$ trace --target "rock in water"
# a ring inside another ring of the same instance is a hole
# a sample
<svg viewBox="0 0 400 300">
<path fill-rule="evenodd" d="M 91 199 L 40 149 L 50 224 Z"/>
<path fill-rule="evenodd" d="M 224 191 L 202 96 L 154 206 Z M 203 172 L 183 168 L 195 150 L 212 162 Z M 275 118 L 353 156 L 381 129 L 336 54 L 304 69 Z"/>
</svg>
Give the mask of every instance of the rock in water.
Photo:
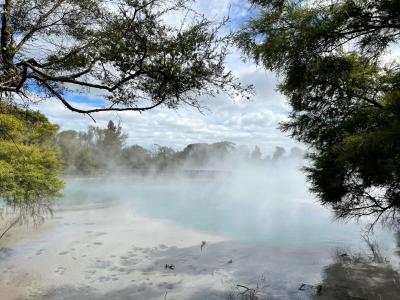
<svg viewBox="0 0 400 300">
<path fill-rule="evenodd" d="M 200 248 L 202 252 L 203 247 L 206 245 L 206 241 L 202 241 L 201 244 Z"/>
</svg>

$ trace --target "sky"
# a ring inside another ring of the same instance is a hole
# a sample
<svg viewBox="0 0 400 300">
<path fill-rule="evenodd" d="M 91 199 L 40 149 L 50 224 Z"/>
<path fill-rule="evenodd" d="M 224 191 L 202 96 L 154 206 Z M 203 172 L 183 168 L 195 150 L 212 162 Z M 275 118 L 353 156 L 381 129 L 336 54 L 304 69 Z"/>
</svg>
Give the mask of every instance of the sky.
<svg viewBox="0 0 400 300">
<path fill-rule="evenodd" d="M 292 147 L 301 146 L 277 128 L 279 123 L 287 119 L 289 108 L 285 98 L 276 91 L 277 80 L 276 76 L 251 62 L 243 62 L 240 53 L 237 49 L 233 49 L 227 60 L 227 66 L 244 84 L 253 84 L 255 88 L 255 95 L 249 100 L 235 100 L 223 95 L 213 98 L 205 98 L 200 101 L 208 108 L 201 113 L 194 108 L 182 107 L 177 110 L 169 110 L 163 107 L 141 113 L 135 112 L 110 112 L 98 113 L 94 115 L 96 123 L 89 117 L 69 111 L 59 102 L 53 99 L 40 104 L 36 107 L 42 112 L 53 122 L 59 124 L 62 130 L 86 130 L 88 126 L 93 125 L 104 127 L 109 120 L 120 122 L 124 132 L 128 133 L 129 137 L 127 141 L 127 145 L 138 144 L 150 149 L 155 144 L 168 146 L 180 151 L 189 143 L 211 143 L 221 141 L 231 141 L 238 145 L 246 145 L 252 148 L 257 144 L 265 155 L 269 155 L 273 153 L 276 146 L 282 146 L 288 150 Z M 249 18 L 251 12 L 250 5 L 244 0 L 196 0 L 193 5 L 195 9 L 205 14 L 208 18 L 220 20 L 229 13 L 231 18 L 230 29 L 237 29 L 243 21 Z M 67 98 L 72 102 L 79 103 L 80 107 L 90 107 L 103 102 L 94 95 L 82 96 L 70 94 Z"/>
</svg>

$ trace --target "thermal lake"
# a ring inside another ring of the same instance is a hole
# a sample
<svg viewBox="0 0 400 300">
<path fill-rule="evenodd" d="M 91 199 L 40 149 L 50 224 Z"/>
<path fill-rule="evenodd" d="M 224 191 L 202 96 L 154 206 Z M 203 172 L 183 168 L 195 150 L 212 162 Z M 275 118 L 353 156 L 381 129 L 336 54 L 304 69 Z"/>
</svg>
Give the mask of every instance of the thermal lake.
<svg viewBox="0 0 400 300">
<path fill-rule="evenodd" d="M 287 162 L 283 165 L 271 165 L 267 168 L 243 168 L 212 179 L 204 176 L 187 178 L 178 174 L 165 174 L 158 176 L 106 176 L 99 178 L 67 179 L 63 198 L 57 203 L 55 215 L 37 228 L 23 226 L 14 230 L 0 245 L 0 268 L 2 272 L 0 280 L 1 299 L 238 299 L 245 288 L 256 289 L 260 299 L 304 299 L 313 299 L 316 288 L 328 275 L 326 270 L 335 263 L 337 256 L 368 252 L 362 237 L 366 229 L 366 223 L 336 221 L 328 208 L 322 207 L 308 191 L 304 176 L 295 162 Z M 397 269 L 396 242 L 393 231 L 376 227 L 373 236 L 387 260 Z"/>
</svg>

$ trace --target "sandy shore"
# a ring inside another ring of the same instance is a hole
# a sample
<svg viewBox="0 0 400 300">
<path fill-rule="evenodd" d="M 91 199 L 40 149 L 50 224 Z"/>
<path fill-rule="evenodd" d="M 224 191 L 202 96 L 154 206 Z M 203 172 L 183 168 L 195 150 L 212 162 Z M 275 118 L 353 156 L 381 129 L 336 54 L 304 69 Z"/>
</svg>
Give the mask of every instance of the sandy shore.
<svg viewBox="0 0 400 300">
<path fill-rule="evenodd" d="M 238 292 L 243 291 L 237 284 L 256 289 L 260 299 L 309 299 L 315 295 L 315 287 L 323 281 L 333 291 L 336 283 L 330 275 L 336 272 L 334 278 L 338 279 L 338 267 L 333 260 L 332 253 L 273 247 L 263 244 L 245 243 L 226 240 L 222 237 L 205 234 L 164 220 L 148 219 L 134 214 L 131 209 L 124 207 L 111 207 L 111 208 L 65 211 L 59 211 L 53 219 L 36 229 L 23 227 L 15 230 L 0 245 L 0 288 L 2 300 L 43 299 L 77 300 L 82 299 L 108 300 L 113 299 L 188 299 L 192 300 L 209 299 L 237 299 Z M 301 283 L 306 283 L 308 288 L 298 290 Z M 206 241 L 204 248 L 200 249 L 201 241 Z M 165 268 L 165 265 L 174 265 L 173 269 Z M 324 273 L 324 268 L 333 272 Z"/>
<path fill-rule="evenodd" d="M 31 298 L 37 295 L 45 294 L 48 290 L 62 288 L 66 286 L 76 288 L 92 288 L 101 293 L 114 288 L 121 289 L 132 284 L 136 279 L 140 282 L 146 275 L 147 270 L 152 263 L 149 257 L 172 247 L 188 247 L 196 244 L 200 245 L 201 241 L 219 242 L 221 238 L 205 235 L 191 230 L 183 230 L 174 224 L 163 221 L 148 220 L 132 214 L 122 207 L 84 211 L 70 211 L 58 212 L 55 218 L 48 221 L 40 227 L 27 229 L 23 227 L 13 231 L 6 240 L 2 242 L 1 260 L 0 265 L 3 272 L 0 281 L 1 299 Z M 153 285 L 161 285 L 165 282 L 164 277 L 170 273 L 160 267 L 158 272 L 154 273 L 151 280 Z"/>
<path fill-rule="evenodd" d="M 316 283 L 321 279 L 319 273 L 320 267 L 329 261 L 329 255 L 322 253 L 293 252 L 277 248 L 227 241 L 220 237 L 209 235 L 162 220 L 147 219 L 136 215 L 124 207 L 109 208 L 75 211 L 61 211 L 53 218 L 37 229 L 23 227 L 13 231 L 8 238 L 2 241 L 0 259 L 1 276 L 0 280 L 1 300 L 26 299 L 162 299 L 166 295 L 166 299 L 221 299 L 238 284 L 254 285 L 265 274 L 264 284 L 273 287 L 270 293 L 275 293 L 277 297 L 288 292 L 297 293 L 297 284 L 306 280 Z M 164 268 L 166 264 L 175 266 L 174 270 Z M 202 241 L 207 241 L 201 252 L 200 246 Z M 301 271 L 292 270 L 294 266 L 299 267 Z"/>
</svg>

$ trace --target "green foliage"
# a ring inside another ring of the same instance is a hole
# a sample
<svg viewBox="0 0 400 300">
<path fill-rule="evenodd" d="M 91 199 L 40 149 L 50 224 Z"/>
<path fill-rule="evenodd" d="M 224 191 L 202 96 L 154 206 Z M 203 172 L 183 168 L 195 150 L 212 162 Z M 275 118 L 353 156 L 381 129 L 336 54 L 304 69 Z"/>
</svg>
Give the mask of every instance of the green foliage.
<svg viewBox="0 0 400 300">
<path fill-rule="evenodd" d="M 283 147 L 277 146 L 275 149 L 274 153 L 273 154 L 272 159 L 277 160 L 284 156 L 285 152 L 285 149 Z"/>
<path fill-rule="evenodd" d="M 139 173 L 143 174 L 157 172 L 170 172 L 186 170 L 228 168 L 233 168 L 241 163 L 254 163 L 258 165 L 269 162 L 270 158 L 263 158 L 260 148 L 256 146 L 251 154 L 247 146 L 237 146 L 233 143 L 226 141 L 208 144 L 204 143 L 189 144 L 180 152 L 166 146 L 156 145 L 150 151 L 138 145 L 124 145 L 128 136 L 124 134 L 120 125 L 115 125 L 111 120 L 105 128 L 90 126 L 86 132 L 66 131 L 60 132 L 57 136 L 57 144 L 60 148 L 63 161 L 64 174 L 72 176 L 76 175 L 85 176 L 95 176 L 100 174 L 125 173 Z M 278 154 L 274 155 L 273 160 L 284 159 L 297 159 L 303 157 L 303 151 L 297 148 L 292 149 L 293 155 L 285 156 L 285 150 L 281 147 L 277 147 Z"/>
<path fill-rule="evenodd" d="M 261 11 L 237 36 L 237 41 L 246 54 L 270 70 L 278 72 L 281 76 L 280 91 L 287 96 L 292 107 L 289 120 L 280 127 L 300 141 L 310 146 L 310 164 L 306 169 L 313 191 L 317 193 L 323 203 L 332 206 L 338 217 L 344 218 L 371 215 L 395 223 L 399 222 L 400 195 L 400 65 L 396 61 L 386 64 L 382 62 L 383 56 L 392 45 L 398 43 L 400 35 L 400 2 L 396 0 L 342 0 L 333 2 L 299 3 L 287 0 L 277 1 L 253 1 Z"/>
<path fill-rule="evenodd" d="M 61 173 L 61 164 L 58 152 L 54 144 L 54 139 L 58 130 L 58 126 L 50 123 L 44 116 L 39 113 L 2 104 L 0 106 L 0 199 L 4 201 L 7 206 L 19 212 L 25 219 L 26 217 L 41 218 L 43 210 L 48 210 L 54 199 L 60 196 L 60 190 L 63 184 L 59 177 Z"/>
<path fill-rule="evenodd" d="M 262 156 L 262 154 L 260 148 L 257 146 L 256 145 L 251 155 L 251 159 L 257 161 L 257 160 L 261 160 Z"/>
<path fill-rule="evenodd" d="M 216 24 L 190 9 L 190 0 L 117 0 L 113 1 L 103 0 L 6 0 L 4 7 L 1 28 L 0 92 L 5 92 L 9 101 L 14 101 L 17 95 L 28 103 L 32 100 L 29 94 L 39 97 L 57 99 L 69 109 L 76 112 L 86 114 L 102 111 L 119 111 L 124 110 L 145 111 L 161 105 L 173 109 L 181 105 L 187 105 L 200 108 L 199 97 L 203 95 L 212 96 L 220 92 L 235 95 L 247 96 L 252 90 L 250 86 L 242 86 L 223 64 L 232 41 L 232 35 L 223 35 L 221 28 L 225 21 Z M 89 89 L 93 89 L 105 99 L 106 104 L 93 109 L 79 108 L 70 103 L 64 95 L 70 91 L 85 94 Z M 186 15 L 181 24 L 174 26 L 168 25 L 165 21 L 168 17 Z"/>
<path fill-rule="evenodd" d="M 194 144 L 190 144 L 183 149 L 181 156 L 182 160 L 186 160 L 195 166 L 200 167 L 211 163 L 212 164 L 218 165 L 218 162 L 221 162 L 225 159 L 229 158 L 229 156 L 236 153 L 236 147 L 234 143 L 225 141 L 210 144 L 202 143 Z"/>
<path fill-rule="evenodd" d="M 106 129 L 102 130 L 98 129 L 98 128 L 94 131 L 95 133 L 94 137 L 97 145 L 96 150 L 100 151 L 98 155 L 102 156 L 105 162 L 112 159 L 116 160 L 120 159 L 121 152 L 125 144 L 126 138 L 127 140 L 127 135 L 122 132 L 122 128 L 119 123 L 117 127 L 112 121 L 109 121 Z"/>
<path fill-rule="evenodd" d="M 81 149 L 77 154 L 77 155 L 74 162 L 74 166 L 76 170 L 79 170 L 79 173 L 83 175 L 90 175 L 93 173 L 94 169 L 94 160 L 91 153 L 88 149 Z"/>
<path fill-rule="evenodd" d="M 127 135 L 123 133 L 120 124 L 116 125 L 110 120 L 106 128 L 102 129 L 101 127 L 90 126 L 87 132 L 78 132 L 70 130 L 61 132 L 57 135 L 57 144 L 61 151 L 61 156 L 63 160 L 65 174 L 77 174 L 86 176 L 95 174 L 100 171 L 109 171 L 117 167 L 121 168 L 125 164 L 122 160 L 123 151 Z"/>
<path fill-rule="evenodd" d="M 143 170 L 147 168 L 148 163 L 151 159 L 151 152 L 138 145 L 133 145 L 123 149 L 122 155 L 122 159 L 125 163 L 128 168 L 132 170 Z"/>
</svg>

